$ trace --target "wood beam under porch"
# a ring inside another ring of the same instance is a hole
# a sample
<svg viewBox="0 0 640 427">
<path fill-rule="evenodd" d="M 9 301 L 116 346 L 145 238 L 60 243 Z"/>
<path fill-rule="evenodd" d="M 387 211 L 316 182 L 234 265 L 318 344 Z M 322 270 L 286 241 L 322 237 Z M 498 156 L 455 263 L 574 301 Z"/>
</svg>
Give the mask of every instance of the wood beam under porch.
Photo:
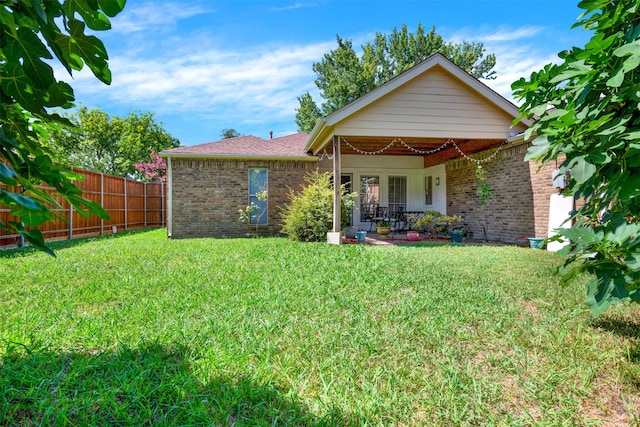
<svg viewBox="0 0 640 427">
<path fill-rule="evenodd" d="M 460 152 L 469 155 L 502 145 L 506 140 L 492 139 L 456 139 L 434 138 L 392 137 L 350 136 L 335 136 L 339 139 L 338 146 L 341 155 L 373 155 L 406 156 L 422 156 L 425 169 L 463 156 Z M 335 148 L 335 140 L 333 145 L 327 145 L 326 150 L 329 155 L 333 155 Z"/>
</svg>

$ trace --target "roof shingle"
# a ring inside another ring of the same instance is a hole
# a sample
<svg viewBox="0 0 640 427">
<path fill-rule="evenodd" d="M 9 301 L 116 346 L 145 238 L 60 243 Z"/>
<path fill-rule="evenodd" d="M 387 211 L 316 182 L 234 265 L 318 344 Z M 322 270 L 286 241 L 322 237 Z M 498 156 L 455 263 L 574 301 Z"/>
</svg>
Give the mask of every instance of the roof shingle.
<svg viewBox="0 0 640 427">
<path fill-rule="evenodd" d="M 232 138 L 191 146 L 177 148 L 161 152 L 161 154 L 166 156 L 177 155 L 181 157 L 186 157 L 190 154 L 201 156 L 209 156 L 214 157 L 219 156 L 230 157 L 228 156 L 273 157 L 298 157 L 307 155 L 304 150 L 304 146 L 309 134 L 305 133 L 297 133 L 290 135 L 269 139 L 263 139 L 251 135 Z"/>
</svg>

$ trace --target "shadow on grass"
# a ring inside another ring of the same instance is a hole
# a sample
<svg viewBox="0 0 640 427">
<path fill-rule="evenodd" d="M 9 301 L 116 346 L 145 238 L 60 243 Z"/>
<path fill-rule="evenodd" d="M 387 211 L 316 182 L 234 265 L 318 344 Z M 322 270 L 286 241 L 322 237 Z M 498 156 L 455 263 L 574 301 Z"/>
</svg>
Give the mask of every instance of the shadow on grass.
<svg viewBox="0 0 640 427">
<path fill-rule="evenodd" d="M 63 240 L 47 242 L 47 246 L 54 250 L 54 252 L 63 249 L 70 248 L 98 241 L 117 239 L 133 235 L 157 230 L 159 228 L 142 228 L 138 229 L 122 231 L 115 234 L 107 234 L 76 238 L 69 240 Z M 0 250 L 0 258 L 11 258 L 17 256 L 22 256 L 31 253 L 38 252 L 38 249 L 28 246 L 18 248 L 10 248 Z"/>
<path fill-rule="evenodd" d="M 640 322 L 634 319 L 625 318 L 607 317 L 601 316 L 589 322 L 590 326 L 608 332 L 610 332 L 622 338 L 630 340 L 626 355 L 626 360 L 630 363 L 620 370 L 625 382 L 633 387 L 636 391 L 640 391 Z"/>
<path fill-rule="evenodd" d="M 156 345 L 139 349 L 122 349 L 115 353 L 56 353 L 44 351 L 35 352 L 11 349 L 0 366 L 0 419 L 4 425 L 199 425 L 232 426 L 261 425 L 356 425 L 354 421 L 336 411 L 323 418 L 315 416 L 296 398 L 285 396 L 284 392 L 272 383 L 257 383 L 240 375 L 235 377 L 220 375 L 206 384 L 193 377 L 191 367 L 184 359 L 185 348 L 169 349 Z"/>
<path fill-rule="evenodd" d="M 605 331 L 614 333 L 614 334 L 624 338 L 630 338 L 635 339 L 640 338 L 640 323 L 637 321 L 631 321 L 627 319 L 620 319 L 613 317 L 601 317 L 596 318 L 589 322 L 590 326 L 601 329 Z"/>
</svg>

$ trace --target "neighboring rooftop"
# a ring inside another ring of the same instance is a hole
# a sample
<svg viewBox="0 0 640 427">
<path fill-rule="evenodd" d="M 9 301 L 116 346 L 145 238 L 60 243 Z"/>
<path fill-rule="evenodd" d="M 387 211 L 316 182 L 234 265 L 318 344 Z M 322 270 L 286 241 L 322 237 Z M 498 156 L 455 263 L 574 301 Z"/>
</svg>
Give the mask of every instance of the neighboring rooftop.
<svg viewBox="0 0 640 427">
<path fill-rule="evenodd" d="M 309 134 L 305 133 L 297 133 L 295 134 L 269 139 L 263 139 L 251 135 L 232 138 L 191 146 L 181 147 L 170 150 L 163 151 L 159 154 L 163 157 L 180 157 L 187 158 L 191 157 L 200 158 L 264 158 L 268 159 L 307 158 L 310 160 L 318 160 L 313 156 L 309 156 L 304 150 L 304 146 L 308 138 Z"/>
</svg>

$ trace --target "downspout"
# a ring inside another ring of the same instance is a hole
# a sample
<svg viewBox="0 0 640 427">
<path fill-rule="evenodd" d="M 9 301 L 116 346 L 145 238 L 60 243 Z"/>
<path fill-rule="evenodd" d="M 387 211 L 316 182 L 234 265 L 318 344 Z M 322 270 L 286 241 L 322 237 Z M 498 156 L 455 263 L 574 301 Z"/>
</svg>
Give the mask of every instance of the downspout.
<svg viewBox="0 0 640 427">
<path fill-rule="evenodd" d="M 172 166 L 171 157 L 167 155 L 167 180 L 168 184 L 167 195 L 167 237 L 170 238 L 172 237 L 172 223 L 173 225 L 172 216 L 173 212 L 172 193 Z"/>
</svg>

